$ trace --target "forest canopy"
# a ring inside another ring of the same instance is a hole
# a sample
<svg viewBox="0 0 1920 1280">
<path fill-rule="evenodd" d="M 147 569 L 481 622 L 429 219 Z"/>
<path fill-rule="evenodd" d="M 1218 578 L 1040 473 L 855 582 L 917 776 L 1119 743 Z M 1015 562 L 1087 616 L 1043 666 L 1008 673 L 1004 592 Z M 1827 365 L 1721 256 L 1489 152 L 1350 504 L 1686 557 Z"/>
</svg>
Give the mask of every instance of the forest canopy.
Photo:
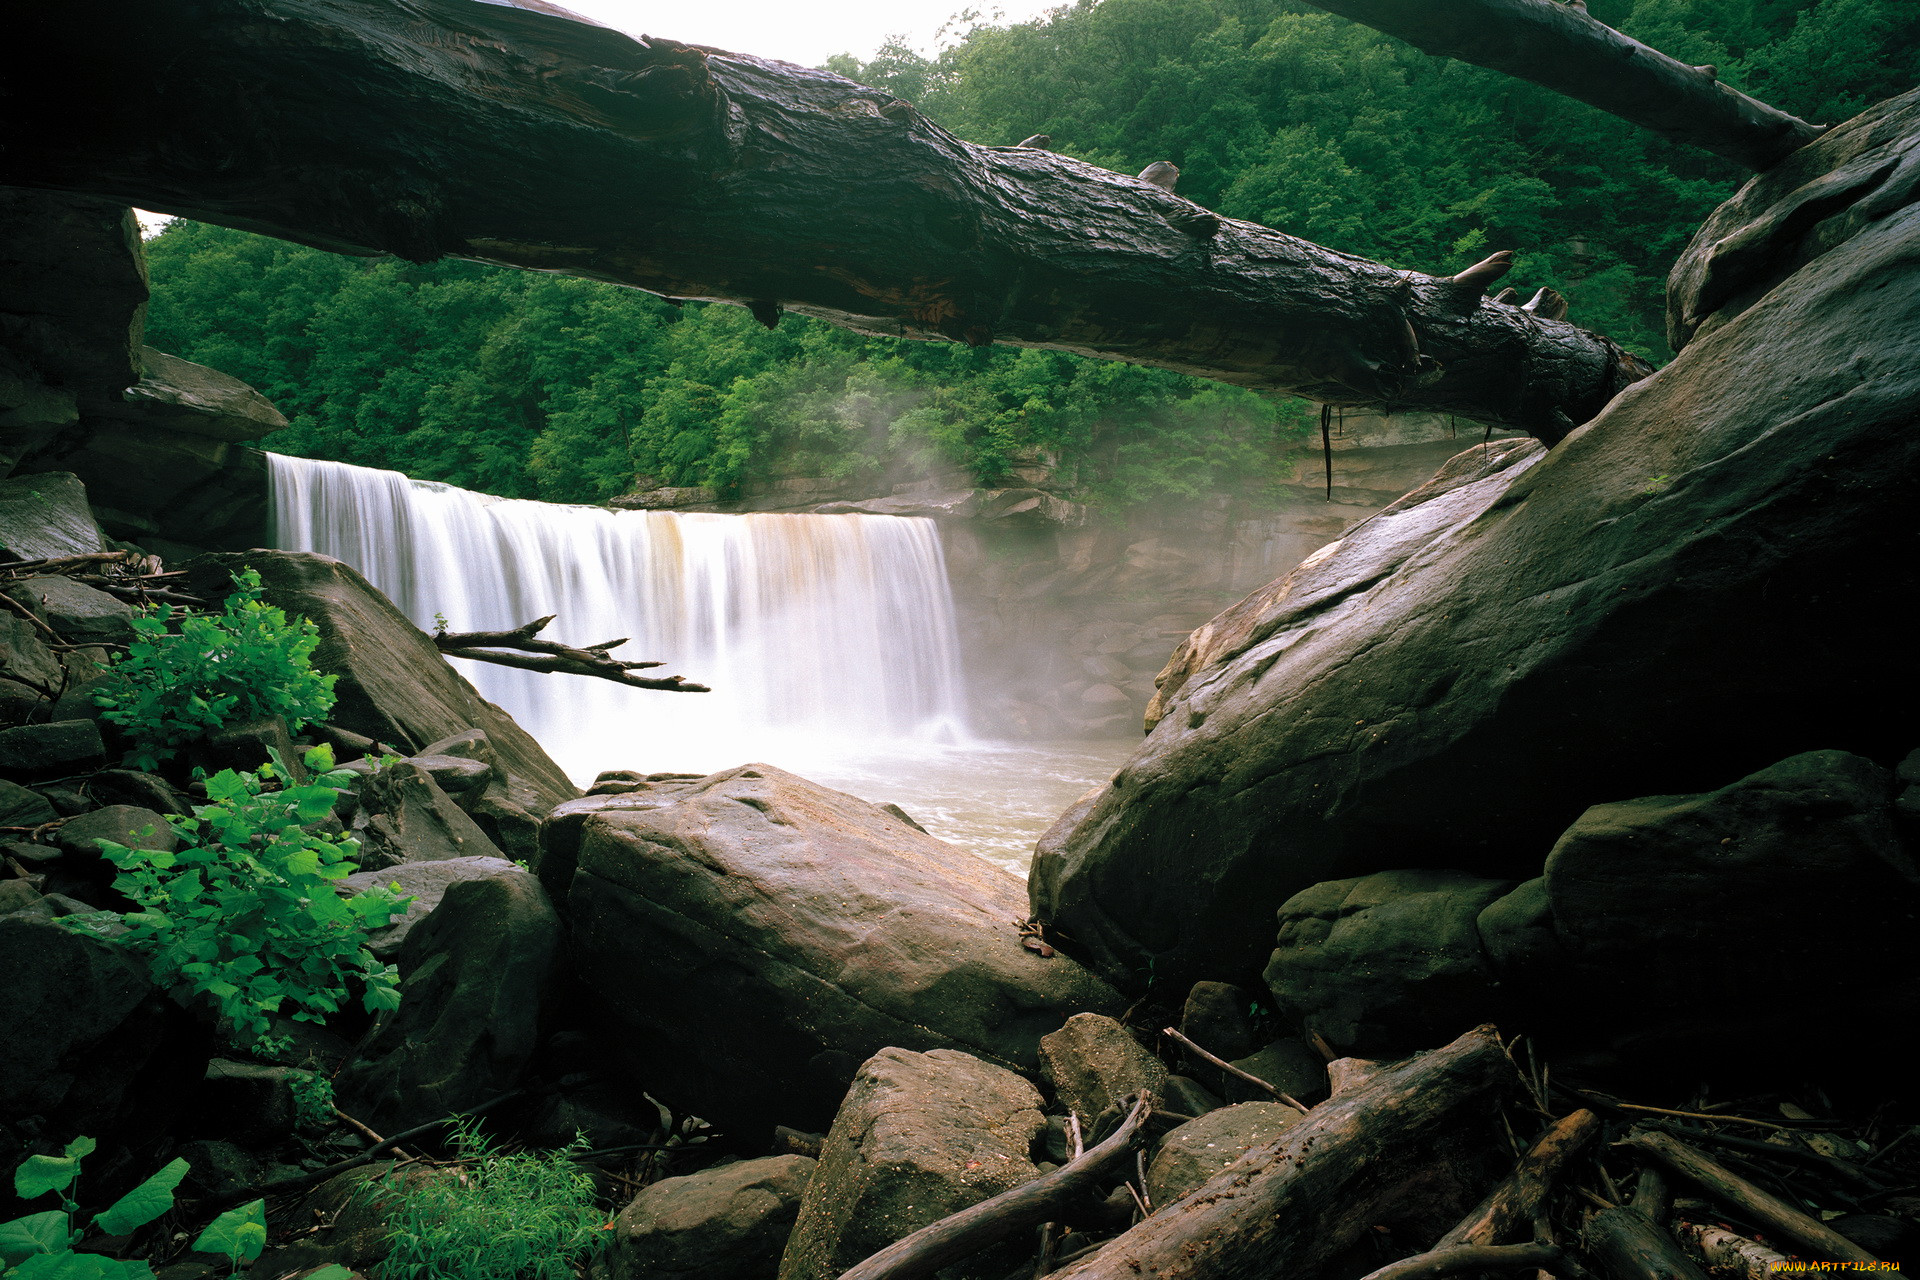
<svg viewBox="0 0 1920 1280">
<path fill-rule="evenodd" d="M 1048 352 L 873 339 L 789 315 L 769 332 L 739 307 L 671 303 L 619 286 L 459 262 L 425 265 L 347 257 L 180 220 L 151 241 L 151 344 L 246 379 L 273 399 L 294 424 L 271 442 L 280 451 L 390 468 L 503 495 L 594 503 L 649 482 L 709 486 L 725 494 L 778 476 L 823 476 L 883 484 L 948 468 L 989 486 L 1035 455 L 1056 457 L 1075 497 L 1105 506 L 1261 484 L 1307 428 L 1307 405 L 1174 374 Z M 1517 251 L 1513 284 L 1565 292 L 1575 322 L 1660 361 L 1660 282 L 1694 226 L 1741 180 L 1740 172 L 1531 84 L 1435 57 L 1294 0 L 1081 0 L 1032 23 L 976 26 L 934 59 L 891 42 L 871 62 L 836 57 L 829 69 L 911 100 L 963 138 L 994 145 L 1048 133 L 1056 150 L 1129 173 L 1163 159 L 1181 167 L 1180 192 L 1206 206 L 1398 267 L 1450 272 L 1500 247 Z M 1590 0 L 1594 15 L 1785 110 L 1825 124 L 1920 81 L 1920 13 L 1906 0 Z"/>
</svg>

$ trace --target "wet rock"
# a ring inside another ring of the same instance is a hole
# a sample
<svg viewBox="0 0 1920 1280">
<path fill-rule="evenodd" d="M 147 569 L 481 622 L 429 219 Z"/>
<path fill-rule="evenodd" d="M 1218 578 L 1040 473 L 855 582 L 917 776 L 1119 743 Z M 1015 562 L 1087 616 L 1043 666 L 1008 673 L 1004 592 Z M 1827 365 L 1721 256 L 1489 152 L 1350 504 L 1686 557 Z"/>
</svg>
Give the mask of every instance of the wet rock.
<svg viewBox="0 0 1920 1280">
<path fill-rule="evenodd" d="M 18 784 L 0 779 L 0 827 L 34 827 L 54 820 L 57 816 L 52 806 L 43 796 Z"/>
<path fill-rule="evenodd" d="M 102 763 L 105 757 L 105 747 L 98 725 L 91 720 L 71 720 L 18 726 L 0 731 L 0 772 L 20 777 L 43 776 L 83 771 Z"/>
<path fill-rule="evenodd" d="M 403 978 L 401 1005 L 340 1079 L 341 1088 L 356 1101 L 354 1113 L 384 1132 L 424 1122 L 512 1089 L 536 1048 L 539 1021 L 560 939 L 560 922 L 533 874 L 510 865 L 493 876 L 451 882 L 437 908 L 410 932 L 398 955 Z"/>
<path fill-rule="evenodd" d="M 473 856 L 405 863 L 386 869 L 359 872 L 335 883 L 338 891 L 345 897 L 373 888 L 398 885 L 401 893 L 412 897 L 404 913 L 386 927 L 369 932 L 366 945 L 379 957 L 389 961 L 398 955 L 408 935 L 442 903 L 451 885 L 462 882 L 517 873 L 513 863 L 493 856 Z"/>
<path fill-rule="evenodd" d="M 1035 912 L 1075 938 L 1102 973 L 1166 984 L 1249 973 L 1266 952 L 1270 911 L 1310 885 L 1412 864 L 1516 881 L 1537 874 L 1539 854 L 1596 799 L 1701 792 L 1809 748 L 1835 746 L 1889 761 L 1912 749 L 1920 689 L 1911 679 L 1912 641 L 1895 604 L 1920 588 L 1910 522 L 1920 498 L 1920 255 L 1901 162 L 1920 127 L 1920 95 L 1905 93 L 1840 126 L 1742 189 L 1698 234 L 1674 277 L 1674 301 L 1692 341 L 1656 376 L 1631 387 L 1548 455 L 1522 444 L 1504 469 L 1444 491 L 1416 491 L 1250 602 L 1178 683 L 1154 732 L 1054 857 L 1035 861 Z"/>
<path fill-rule="evenodd" d="M 1121 1107 L 1127 1097 L 1145 1090 L 1164 1095 L 1168 1072 L 1158 1059 L 1144 1049 L 1120 1023 L 1105 1015 L 1086 1013 L 1071 1016 L 1060 1029 L 1039 1039 L 1040 1067 L 1062 1103 L 1079 1116 L 1084 1131 L 1091 1133 L 1091 1123 L 1105 1111 Z"/>
<path fill-rule="evenodd" d="M 1320 1033 L 1336 1050 L 1363 1053 L 1409 1052 L 1484 1021 L 1493 1014 L 1493 976 L 1475 923 L 1482 910 L 1514 886 L 1509 882 L 1444 871 L 1391 871 L 1357 879 L 1319 884 L 1292 897 L 1280 908 L 1278 937 L 1265 977 L 1280 1013 L 1310 1033 Z"/>
<path fill-rule="evenodd" d="M 163 815 L 142 807 L 126 805 L 112 805 L 68 819 L 55 833 L 54 838 L 60 847 L 69 854 L 96 861 L 102 858 L 99 841 L 103 839 L 132 848 L 170 852 L 179 847 L 176 834 Z"/>
<path fill-rule="evenodd" d="M 1861 757 L 1835 750 L 1798 755 L 1714 791 L 1693 795 L 1659 796 L 1593 807 L 1566 831 L 1548 859 L 1544 890 L 1572 973 L 1591 1001 L 1612 1011 L 1616 1033 L 1709 1046 L 1837 1015 L 1835 1001 L 1912 970 L 1903 946 L 1920 910 L 1920 876 L 1894 833 L 1890 810 L 1894 782 L 1888 771 Z"/>
<path fill-rule="evenodd" d="M 1164 1137 L 1147 1171 L 1147 1189 L 1156 1211 L 1199 1187 L 1247 1152 L 1273 1140 L 1301 1119 L 1301 1113 L 1284 1104 L 1252 1101 L 1219 1108 L 1175 1128 Z"/>
<path fill-rule="evenodd" d="M 22 561 L 84 554 L 108 550 L 105 538 L 88 504 L 87 491 L 77 476 L 66 472 L 49 472 L 0 478 L 0 550 Z"/>
<path fill-rule="evenodd" d="M 664 1179 L 643 1189 L 615 1219 L 613 1243 L 606 1262 L 613 1280 L 775 1280 L 783 1249 L 817 1162 L 799 1155 L 784 1155 L 727 1164 L 690 1175 Z"/>
<path fill-rule="evenodd" d="M 315 621 L 322 637 L 314 657 L 318 669 L 339 675 L 330 723 L 368 738 L 420 753 L 448 737 L 483 730 L 498 767 L 547 807 L 579 794 L 537 743 L 507 715 L 484 700 L 442 657 L 429 638 L 351 567 L 324 555 L 257 550 L 203 556 L 189 563 L 190 582 L 198 591 L 219 595 L 229 590 L 231 572 L 250 565 L 262 574 L 267 602 Z"/>
<path fill-rule="evenodd" d="M 107 593 L 60 575 L 48 575 L 19 579 L 6 585 L 0 592 L 35 613 L 67 642 L 78 644 L 106 644 L 126 641 L 131 635 L 131 607 Z"/>
<path fill-rule="evenodd" d="M 304 1274 L 309 1269 L 334 1263 L 360 1273 L 371 1273 L 392 1249 L 393 1230 L 389 1225 L 396 1193 L 448 1175 L 439 1171 L 381 1161 L 338 1174 L 313 1190 L 299 1207 L 298 1220 L 322 1225 L 317 1234 L 266 1250 L 249 1270 L 257 1274 L 278 1277 Z"/>
<path fill-rule="evenodd" d="M 1043 1126 L 1038 1093 L 1021 1077 L 963 1053 L 937 1049 L 923 1054 L 887 1047 L 862 1064 L 833 1124 L 779 1268 L 779 1280 L 830 1280 L 883 1247 L 939 1219 L 1039 1176 L 1028 1154 Z M 998 1280 L 1029 1247 L 1025 1240 L 988 1250 L 942 1272 L 950 1280 Z"/>
<path fill-rule="evenodd" d="M 873 805 L 763 764 L 729 770 L 663 796 L 658 808 L 617 808 L 654 796 L 594 797 L 608 807 L 586 818 L 569 895 L 577 969 L 622 1038 L 677 1046 L 673 1053 L 646 1063 L 650 1091 L 736 1130 L 782 1123 L 819 1126 L 831 1115 L 860 1061 L 881 1048 L 960 1048 L 1009 1067 L 1036 1068 L 1039 1038 L 1076 1011 L 1117 1009 L 1116 996 L 1066 957 L 1043 958 L 1023 946 L 1016 925 L 1022 906 L 1018 880 L 984 860 L 924 834 Z"/>
<path fill-rule="evenodd" d="M 416 764 L 403 761 L 371 773 L 356 785 L 358 805 L 349 829 L 362 842 L 361 865 L 372 870 L 404 863 L 463 858 L 502 858 L 502 853 L 471 818 L 442 790 L 428 772 Z"/>
</svg>

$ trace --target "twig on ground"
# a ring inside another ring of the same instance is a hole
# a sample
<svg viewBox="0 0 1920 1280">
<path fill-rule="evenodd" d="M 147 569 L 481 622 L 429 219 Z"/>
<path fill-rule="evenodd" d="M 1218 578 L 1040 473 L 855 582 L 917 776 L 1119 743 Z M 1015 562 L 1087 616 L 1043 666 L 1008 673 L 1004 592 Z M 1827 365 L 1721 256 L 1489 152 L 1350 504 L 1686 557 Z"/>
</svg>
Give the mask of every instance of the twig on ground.
<svg viewBox="0 0 1920 1280">
<path fill-rule="evenodd" d="M 1175 1028 L 1166 1027 L 1163 1033 L 1176 1040 L 1205 1061 L 1228 1073 L 1260 1088 L 1304 1114 L 1309 1110 L 1307 1106 L 1270 1083 L 1207 1051 Z"/>
</svg>

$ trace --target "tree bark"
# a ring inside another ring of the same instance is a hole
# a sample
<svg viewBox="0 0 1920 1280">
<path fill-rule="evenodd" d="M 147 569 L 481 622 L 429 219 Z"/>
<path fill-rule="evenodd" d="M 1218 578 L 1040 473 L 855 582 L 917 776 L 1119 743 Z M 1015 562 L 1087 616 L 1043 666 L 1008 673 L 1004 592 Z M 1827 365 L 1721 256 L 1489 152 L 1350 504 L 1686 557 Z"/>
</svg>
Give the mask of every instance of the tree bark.
<svg viewBox="0 0 1920 1280">
<path fill-rule="evenodd" d="M 1436 1250 L 1455 1245 L 1493 1245 L 1520 1226 L 1532 1224 L 1561 1169 L 1600 1131 L 1601 1121 L 1593 1111 L 1581 1109 L 1557 1120 L 1521 1159 L 1514 1169 L 1477 1210 L 1434 1245 Z"/>
<path fill-rule="evenodd" d="M 1587 1250 L 1609 1280 L 1707 1280 L 1703 1273 L 1664 1229 L 1654 1225 L 1636 1209 L 1625 1207 L 1603 1209 L 1588 1222 L 1584 1234 Z"/>
<path fill-rule="evenodd" d="M 1556 440 L 1651 370 L 1608 339 L 1484 295 L 1506 258 L 1449 278 L 1395 270 L 1250 223 L 1224 219 L 1156 185 L 1044 150 L 963 143 L 904 102 L 829 74 L 654 38 L 643 41 L 550 12 L 472 0 L 106 0 L 96 5 L 40 4 L 10 18 L 10 34 L 34 55 L 14 72 L 13 102 L 34 114 L 0 152 L 0 183 L 96 196 L 348 252 L 385 252 L 422 262 L 449 255 L 613 281 L 671 296 L 747 303 L 764 322 L 785 308 L 877 334 L 1044 347 L 1139 363 L 1331 403 L 1449 412 Z"/>
<path fill-rule="evenodd" d="M 1689 66 L 1619 33 L 1586 13 L 1586 6 L 1554 0 L 1312 0 L 1319 7 L 1391 34 L 1430 54 L 1454 58 L 1532 81 L 1642 126 L 1676 142 L 1697 147 L 1752 170 L 1766 170 L 1825 131 L 1718 82 L 1716 68 Z"/>
<path fill-rule="evenodd" d="M 1073 1280 L 1177 1280 L 1203 1276 L 1210 1280 L 1312 1280 L 1383 1218 L 1433 1192 L 1426 1179 L 1459 1148 L 1490 1153 L 1494 1144 L 1493 1111 L 1518 1089 L 1518 1075 L 1490 1028 L 1480 1028 L 1433 1052 L 1388 1067 L 1351 1093 L 1322 1104 L 1273 1143 L 1251 1152 L 1196 1190 L 1160 1209 L 1086 1260 L 1053 1274 Z"/>
</svg>

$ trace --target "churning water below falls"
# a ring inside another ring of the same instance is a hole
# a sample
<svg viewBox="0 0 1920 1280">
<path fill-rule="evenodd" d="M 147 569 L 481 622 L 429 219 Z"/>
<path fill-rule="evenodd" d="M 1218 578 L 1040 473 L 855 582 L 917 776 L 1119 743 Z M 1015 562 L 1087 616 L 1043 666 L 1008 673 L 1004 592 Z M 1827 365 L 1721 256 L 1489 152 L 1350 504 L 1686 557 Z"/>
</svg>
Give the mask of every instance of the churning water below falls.
<svg viewBox="0 0 1920 1280">
<path fill-rule="evenodd" d="M 615 656 L 665 661 L 658 674 L 680 674 L 714 692 L 686 694 L 630 689 L 592 678 L 522 672 L 495 665 L 454 660 L 483 695 L 512 714 L 582 786 L 606 768 L 704 773 L 758 760 L 880 803 L 897 803 L 930 831 L 1024 876 L 1033 841 L 1083 791 L 1106 778 L 1126 755 L 1125 743 L 991 743 L 970 734 L 951 597 L 934 521 L 890 516 L 639 512 L 496 498 L 391 472 L 271 454 L 274 542 L 283 549 L 322 552 L 353 564 L 419 625 L 459 631 L 507 629 L 552 613 L 546 637 L 581 645 L 630 636 Z"/>
</svg>

